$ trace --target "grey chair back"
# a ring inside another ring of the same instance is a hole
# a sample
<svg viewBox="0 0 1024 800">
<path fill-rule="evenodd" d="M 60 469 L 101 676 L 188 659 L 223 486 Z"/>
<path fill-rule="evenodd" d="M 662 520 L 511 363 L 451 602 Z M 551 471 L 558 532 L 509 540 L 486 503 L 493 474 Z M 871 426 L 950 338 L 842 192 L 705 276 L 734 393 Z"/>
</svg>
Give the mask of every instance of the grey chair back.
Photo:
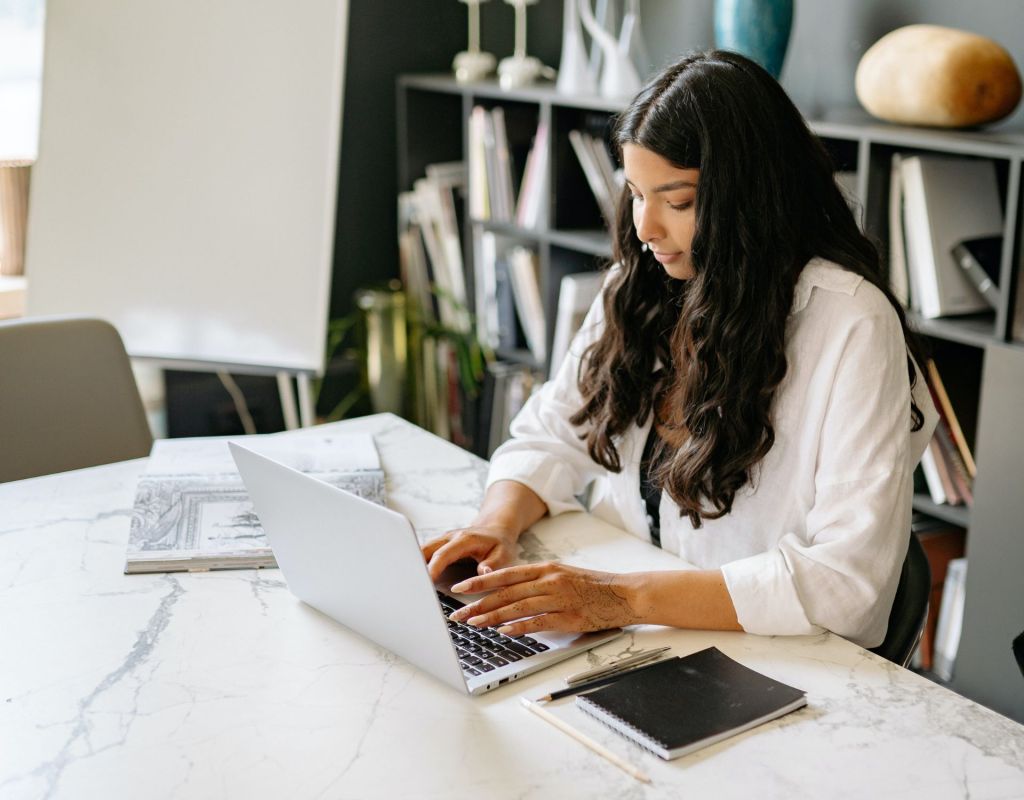
<svg viewBox="0 0 1024 800">
<path fill-rule="evenodd" d="M 51 317 L 0 322 L 0 483 L 146 456 L 150 450 L 152 438 L 139 393 L 122 340 L 114 327 L 102 320 L 78 317 Z"/>
</svg>

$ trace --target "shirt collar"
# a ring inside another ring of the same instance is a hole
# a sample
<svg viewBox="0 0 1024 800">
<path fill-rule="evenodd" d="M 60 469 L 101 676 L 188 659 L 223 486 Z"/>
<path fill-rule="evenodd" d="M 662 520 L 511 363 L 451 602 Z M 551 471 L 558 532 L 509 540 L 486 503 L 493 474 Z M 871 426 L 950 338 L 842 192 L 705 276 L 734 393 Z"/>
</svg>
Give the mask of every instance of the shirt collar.
<svg viewBox="0 0 1024 800">
<path fill-rule="evenodd" d="M 831 291 L 841 292 L 853 296 L 862 281 L 863 277 L 825 259 L 815 257 L 808 262 L 800 273 L 795 288 L 791 314 L 798 313 L 808 305 L 812 291 L 816 287 Z"/>
</svg>

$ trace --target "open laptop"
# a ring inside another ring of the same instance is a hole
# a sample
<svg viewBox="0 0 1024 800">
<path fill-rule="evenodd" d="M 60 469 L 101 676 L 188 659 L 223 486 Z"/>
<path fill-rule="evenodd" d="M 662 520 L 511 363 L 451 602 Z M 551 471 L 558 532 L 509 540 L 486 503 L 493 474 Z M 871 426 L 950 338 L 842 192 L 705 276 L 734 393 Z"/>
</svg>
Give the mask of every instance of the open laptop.
<svg viewBox="0 0 1024 800">
<path fill-rule="evenodd" d="M 481 629 L 448 621 L 446 617 L 468 597 L 452 595 L 448 589 L 462 576 L 452 576 L 436 585 L 431 581 L 413 528 L 406 516 L 320 481 L 232 442 L 228 444 L 290 592 L 308 604 L 457 689 L 475 696 L 622 635 L 621 629 L 585 634 L 540 633 L 518 638 L 505 637 L 493 629 Z"/>
</svg>

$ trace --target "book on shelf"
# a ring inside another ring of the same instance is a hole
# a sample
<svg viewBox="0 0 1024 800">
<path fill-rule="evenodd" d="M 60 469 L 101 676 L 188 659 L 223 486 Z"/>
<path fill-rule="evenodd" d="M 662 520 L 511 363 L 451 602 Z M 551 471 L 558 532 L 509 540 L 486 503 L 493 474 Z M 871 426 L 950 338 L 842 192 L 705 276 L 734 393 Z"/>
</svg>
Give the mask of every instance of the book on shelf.
<svg viewBox="0 0 1024 800">
<path fill-rule="evenodd" d="M 955 558 L 948 562 L 942 593 L 942 598 L 937 621 L 933 649 L 933 672 L 944 681 L 950 681 L 954 674 L 956 658 L 960 642 L 965 602 L 967 558 Z"/>
<path fill-rule="evenodd" d="M 935 456 L 936 447 L 933 438 L 922 453 L 920 464 L 926 483 L 928 493 L 933 503 L 940 505 L 947 503 L 947 496 L 945 492 L 945 485 L 941 478 Z"/>
<path fill-rule="evenodd" d="M 543 383 L 543 375 L 522 364 L 498 361 L 488 364 L 482 396 L 479 438 L 482 445 L 477 454 L 489 459 L 496 448 L 509 438 L 509 428 L 512 420 L 528 399 Z"/>
<path fill-rule="evenodd" d="M 474 279 L 477 339 L 492 349 L 500 348 L 501 322 L 497 301 L 498 290 L 497 281 L 497 270 L 498 248 L 496 235 L 489 231 L 474 230 L 473 237 L 475 254 L 474 259 Z"/>
<path fill-rule="evenodd" d="M 970 281 L 993 309 L 997 308 L 1000 302 L 999 279 L 999 269 L 1003 240 L 1003 236 L 986 236 L 964 240 L 954 245 L 952 254 Z"/>
<path fill-rule="evenodd" d="M 416 312 L 426 323 L 436 320 L 435 300 L 430 287 L 429 267 L 419 224 L 416 197 L 413 192 L 403 192 L 398 195 L 398 227 L 400 278 L 406 292 L 407 302 L 416 307 Z"/>
<path fill-rule="evenodd" d="M 965 550 L 966 531 L 962 528 L 920 513 L 915 513 L 912 518 L 912 529 L 922 546 L 929 564 L 931 576 L 931 588 L 926 620 L 917 654 L 918 660 L 915 665 L 925 670 L 932 670 L 934 665 L 934 644 L 939 613 L 948 566 L 952 559 L 963 557 Z"/>
<path fill-rule="evenodd" d="M 132 513 L 125 568 L 125 574 L 239 568 L 276 567 L 274 558 L 227 445 L 227 441 L 240 441 L 253 450 L 378 504 L 385 505 L 385 481 L 372 434 L 319 434 L 288 432 L 240 437 L 210 437 L 156 440 L 138 485 Z"/>
<path fill-rule="evenodd" d="M 806 693 L 738 663 L 713 646 L 684 657 L 669 658 L 655 665 L 625 676 L 611 684 L 576 698 L 576 705 L 621 734 L 664 759 L 673 759 L 711 745 L 806 706 Z"/>
<path fill-rule="evenodd" d="M 1003 227 L 1001 206 L 994 165 L 991 160 L 937 156 L 903 156 L 901 162 L 904 227 L 907 266 L 910 278 L 912 308 L 927 319 L 991 310 L 988 303 L 957 263 L 952 253 L 953 247 L 964 239 L 1001 234 Z"/>
<path fill-rule="evenodd" d="M 505 222 L 512 222 L 515 214 L 515 202 L 512 172 L 512 161 L 509 145 L 504 110 L 499 106 L 491 110 L 494 144 L 494 157 L 495 165 L 494 169 L 495 181 L 492 194 L 495 199 L 495 205 L 498 211 L 494 215 L 494 219 Z"/>
<path fill-rule="evenodd" d="M 472 108 L 468 122 L 468 141 L 467 154 L 469 178 L 469 212 L 472 219 L 487 220 L 491 217 L 485 147 L 485 141 L 487 122 L 487 110 L 480 106 Z"/>
<path fill-rule="evenodd" d="M 912 308 L 912 292 L 907 264 L 904 229 L 902 159 L 901 153 L 894 153 L 891 158 L 888 214 L 889 230 L 889 240 L 888 251 L 890 287 L 894 295 L 904 308 Z"/>
<path fill-rule="evenodd" d="M 540 291 L 537 256 L 532 250 L 524 247 L 514 247 L 509 254 L 509 262 L 512 291 L 516 308 L 531 354 L 538 363 L 542 363 L 546 360 L 547 340 L 547 326 Z"/>
<path fill-rule="evenodd" d="M 429 176 L 414 181 L 417 218 L 431 269 L 432 282 L 438 290 L 438 315 L 442 323 L 451 329 L 464 332 L 470 329 L 465 275 L 459 231 L 454 201 L 455 180 Z"/>
<path fill-rule="evenodd" d="M 549 153 L 550 145 L 548 131 L 548 124 L 542 120 L 538 126 L 531 149 L 528 154 L 520 188 L 515 218 L 518 226 L 527 229 L 533 229 L 540 225 L 549 184 Z"/>
<path fill-rule="evenodd" d="M 615 202 L 618 195 L 613 186 L 609 184 L 605 172 L 600 165 L 598 160 L 593 142 L 594 137 L 590 134 L 579 130 L 570 130 L 568 134 L 569 141 L 586 178 L 588 184 L 608 225 L 613 226 L 615 219 Z"/>
<path fill-rule="evenodd" d="M 591 271 L 564 275 L 560 282 L 550 363 L 549 377 L 554 377 L 568 352 L 571 341 L 580 328 L 587 313 L 601 289 L 605 276 L 604 272 Z"/>
</svg>

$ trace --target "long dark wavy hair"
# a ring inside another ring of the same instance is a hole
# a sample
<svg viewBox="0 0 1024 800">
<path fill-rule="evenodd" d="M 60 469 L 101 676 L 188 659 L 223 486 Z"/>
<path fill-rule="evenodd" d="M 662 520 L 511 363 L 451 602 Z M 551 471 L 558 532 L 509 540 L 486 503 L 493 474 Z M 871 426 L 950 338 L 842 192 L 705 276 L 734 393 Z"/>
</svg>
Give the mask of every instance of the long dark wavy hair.
<svg viewBox="0 0 1024 800">
<path fill-rule="evenodd" d="M 912 356 L 922 365 L 921 347 L 883 276 L 878 250 L 860 230 L 834 178 L 831 158 L 778 83 L 758 65 L 734 52 L 713 51 L 686 56 L 653 79 L 615 121 L 613 141 L 621 161 L 623 144 L 632 144 L 654 152 L 678 168 L 701 170 L 695 203 L 696 225 L 690 254 L 695 276 L 687 281 L 675 280 L 639 245 L 628 190 L 620 198 L 614 236 L 614 258 L 621 268 L 610 278 L 604 294 L 605 329 L 583 358 L 578 376 L 584 404 L 570 421 L 582 427 L 590 457 L 614 473 L 622 468 L 614 438 L 655 413 L 658 423 L 686 434 L 685 444 L 673 453 L 664 448 L 654 478 L 698 529 L 703 519 L 716 519 L 730 513 L 736 492 L 752 480 L 753 471 L 776 441 L 771 412 L 776 391 L 787 372 L 786 325 L 799 273 L 813 256 L 831 260 L 876 286 L 891 303 L 901 322 L 908 350 L 907 366 L 911 387 L 918 380 Z M 911 431 L 923 426 L 923 412 L 911 401 Z M 672 412 L 663 420 L 657 417 L 662 400 Z"/>
</svg>

